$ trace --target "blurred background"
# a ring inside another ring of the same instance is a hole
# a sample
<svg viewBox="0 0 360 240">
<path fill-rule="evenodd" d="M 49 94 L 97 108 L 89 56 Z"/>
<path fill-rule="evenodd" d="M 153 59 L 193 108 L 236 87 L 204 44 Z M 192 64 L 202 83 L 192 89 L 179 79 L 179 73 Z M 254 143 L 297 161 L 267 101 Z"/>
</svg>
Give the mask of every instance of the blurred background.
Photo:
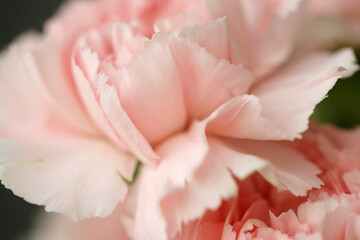
<svg viewBox="0 0 360 240">
<path fill-rule="evenodd" d="M 20 34 L 25 31 L 32 30 L 41 31 L 44 21 L 54 14 L 56 10 L 64 0 L 0 0 L 0 49 L 3 49 Z M 332 123 L 344 128 L 351 128 L 360 124 L 360 71 L 351 78 L 340 80 L 334 88 L 329 92 L 329 97 L 319 104 L 313 116 L 316 121 L 324 123 Z M 24 200 L 13 195 L 11 191 L 6 189 L 0 184 L 0 240 L 14 240 L 30 229 L 33 220 L 37 212 L 40 208 L 27 203 Z M 358 60 L 360 58 L 360 51 L 357 51 Z"/>
</svg>

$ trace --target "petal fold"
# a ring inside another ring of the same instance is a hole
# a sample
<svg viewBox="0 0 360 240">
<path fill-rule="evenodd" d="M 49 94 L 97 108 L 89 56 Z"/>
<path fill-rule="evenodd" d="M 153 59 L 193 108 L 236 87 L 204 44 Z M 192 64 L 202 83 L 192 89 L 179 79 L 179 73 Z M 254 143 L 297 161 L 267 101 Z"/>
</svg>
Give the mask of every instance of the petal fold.
<svg viewBox="0 0 360 240">
<path fill-rule="evenodd" d="M 242 165 L 246 165 L 247 160 L 250 164 L 253 158 L 254 159 L 259 162 L 265 162 L 264 167 L 263 167 L 257 171 L 268 181 L 280 190 L 287 190 L 296 196 L 305 196 L 308 190 L 315 188 L 320 188 L 322 181 L 316 176 L 321 172 L 318 167 L 309 161 L 302 155 L 285 142 L 281 142 L 265 141 L 261 142 L 252 140 L 237 140 L 229 139 L 225 141 L 227 146 L 237 152 L 239 152 L 238 158 L 240 159 L 250 155 Z M 237 168 L 241 168 L 241 164 L 237 164 L 236 168 L 230 166 L 230 170 L 236 175 Z"/>
<path fill-rule="evenodd" d="M 189 117 L 199 120 L 203 120 L 221 105 L 233 97 L 247 92 L 252 82 L 252 78 L 250 72 L 246 70 L 240 65 L 233 65 L 228 60 L 222 59 L 220 60 L 200 45 L 190 40 L 179 37 L 175 34 L 171 34 L 169 41 L 170 47 L 178 68 L 179 73 L 182 80 L 185 102 Z M 191 34 L 193 30 L 187 30 L 184 36 L 188 36 L 193 40 L 200 37 Z M 210 32 L 206 28 L 210 26 L 206 26 L 204 31 Z M 210 52 L 215 50 L 210 48 Z M 205 47 L 211 47 L 205 45 Z"/>
</svg>

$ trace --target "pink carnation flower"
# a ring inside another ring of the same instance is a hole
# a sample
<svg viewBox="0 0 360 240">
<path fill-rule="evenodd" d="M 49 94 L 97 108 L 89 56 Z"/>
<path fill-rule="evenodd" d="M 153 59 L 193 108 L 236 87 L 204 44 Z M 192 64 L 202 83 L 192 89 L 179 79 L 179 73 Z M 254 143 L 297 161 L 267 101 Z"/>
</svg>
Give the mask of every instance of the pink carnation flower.
<svg viewBox="0 0 360 240">
<path fill-rule="evenodd" d="M 216 239 L 231 240 L 254 239 L 284 240 L 360 239 L 360 167 L 359 163 L 360 153 L 359 143 L 360 137 L 360 130 L 344 131 L 327 126 L 321 127 L 314 125 L 304 134 L 303 140 L 297 140 L 293 143 L 284 143 L 287 148 L 296 150 L 310 161 L 314 162 L 322 171 L 320 178 L 324 183 L 321 188 L 308 191 L 306 196 L 299 197 L 295 196 L 288 191 L 280 191 L 265 180 L 260 174 L 256 173 L 244 180 L 236 181 L 239 190 L 236 196 L 222 202 L 218 208 L 206 211 L 204 215 L 182 226 L 182 231 L 173 238 L 168 239 L 185 240 L 209 240 Z M 58 216 L 43 216 L 42 224 L 35 228 L 30 239 L 38 240 L 43 239 L 59 239 L 84 240 L 101 238 L 106 240 L 117 239 L 126 239 L 126 236 L 131 236 L 131 217 L 118 208 L 113 215 L 103 220 L 97 219 L 74 223 Z"/>
<path fill-rule="evenodd" d="M 46 205 L 46 210 L 64 213 L 75 220 L 93 216 L 105 216 L 110 214 L 119 202 L 124 200 L 128 189 L 126 181 L 131 181 L 138 158 L 152 166 L 158 157 L 154 154 L 149 158 L 140 155 L 145 151 L 151 151 L 149 146 L 127 116 L 121 120 L 123 135 L 118 134 L 99 106 L 99 99 L 91 96 L 87 99 L 81 94 L 90 87 L 76 81 L 78 72 L 71 67 L 77 56 L 72 56 L 77 43 L 83 34 L 113 23 L 132 24 L 137 25 L 146 36 L 151 36 L 152 24 L 160 17 L 175 14 L 190 7 L 193 2 L 187 1 L 180 3 L 176 1 L 130 1 L 106 0 L 102 1 L 73 1 L 64 6 L 58 15 L 47 23 L 43 35 L 32 33 L 24 35 L 0 55 L 0 79 L 1 83 L 0 96 L 0 178 L 5 186 L 31 203 Z M 86 108 L 90 100 L 94 102 L 93 110 Z M 135 151 L 130 152 L 129 148 Z"/>
<path fill-rule="evenodd" d="M 238 195 L 238 185 L 234 177 L 241 180 L 256 172 L 278 189 L 290 191 L 294 196 L 305 196 L 308 190 L 320 187 L 322 181 L 317 176 L 321 170 L 286 142 L 300 137 L 308 126 L 308 119 L 317 103 L 321 101 L 339 78 L 350 75 L 357 69 L 353 52 L 348 48 L 334 53 L 314 52 L 293 57 L 297 27 L 304 15 L 304 1 L 269 1 L 258 0 L 251 2 L 230 0 L 188 1 L 125 1 L 106 0 L 102 1 L 72 2 L 46 26 L 44 35 L 27 35 L 10 46 L 0 59 L 0 78 L 2 85 L 0 92 L 0 177 L 3 184 L 28 201 L 46 206 L 46 210 L 62 213 L 74 219 L 109 216 L 117 205 L 125 200 L 138 160 L 143 164 L 134 194 L 133 222 L 129 222 L 134 239 L 165 239 L 175 237 L 183 226 L 201 217 L 209 209 L 217 209 L 223 200 Z"/>
</svg>

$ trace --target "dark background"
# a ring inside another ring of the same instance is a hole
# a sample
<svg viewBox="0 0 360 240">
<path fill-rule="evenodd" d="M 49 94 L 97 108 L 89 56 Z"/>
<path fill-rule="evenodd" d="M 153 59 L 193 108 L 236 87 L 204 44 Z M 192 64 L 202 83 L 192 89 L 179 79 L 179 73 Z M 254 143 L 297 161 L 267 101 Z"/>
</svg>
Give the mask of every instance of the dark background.
<svg viewBox="0 0 360 240">
<path fill-rule="evenodd" d="M 52 16 L 63 0 L 0 0 L 0 49 L 4 48 L 12 41 L 23 32 L 29 30 L 35 30 L 40 31 L 45 20 Z M 29 229 L 31 226 L 31 221 L 39 207 L 36 207 L 13 195 L 11 191 L 4 188 L 3 185 L 0 185 L 0 240 L 14 240 Z"/>
<path fill-rule="evenodd" d="M 0 0 L 0 50 L 5 47 L 24 31 L 33 30 L 41 31 L 44 21 L 54 14 L 55 11 L 64 0 Z M 319 104 L 313 117 L 320 122 L 330 122 L 342 127 L 350 128 L 360 123 L 360 71 L 355 76 L 349 79 L 340 80 L 335 87 L 329 92 L 329 97 Z M 25 202 L 24 200 L 13 195 L 11 191 L 6 189 L 0 184 L 0 240 L 13 240 L 20 235 L 30 229 L 32 220 L 39 207 L 34 206 Z"/>
</svg>

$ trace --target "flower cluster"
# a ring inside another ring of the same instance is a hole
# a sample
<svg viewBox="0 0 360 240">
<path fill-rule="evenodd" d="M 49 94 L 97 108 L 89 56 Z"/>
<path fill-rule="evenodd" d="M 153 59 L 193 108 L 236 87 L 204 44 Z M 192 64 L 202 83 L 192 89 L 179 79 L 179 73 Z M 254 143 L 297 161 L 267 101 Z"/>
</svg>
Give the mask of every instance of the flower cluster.
<svg viewBox="0 0 360 240">
<path fill-rule="evenodd" d="M 309 118 L 317 104 L 323 99 L 339 78 L 351 76 L 358 68 L 353 50 L 347 48 L 332 52 L 327 49 L 333 42 L 325 37 L 320 41 L 312 41 L 313 22 L 324 12 L 350 26 L 345 10 L 338 15 L 321 5 L 299 0 L 95 0 L 91 1 L 71 1 L 53 18 L 47 22 L 43 34 L 30 33 L 15 41 L 0 57 L 0 179 L 5 186 L 29 202 L 44 206 L 47 211 L 60 213 L 74 220 L 84 220 L 76 224 L 57 216 L 33 233 L 33 239 L 137 239 L 141 240 L 184 239 L 330 239 L 359 239 L 360 213 L 360 148 L 356 145 L 360 140 L 359 131 L 350 132 L 309 124 Z M 355 38 L 354 27 L 348 27 L 346 31 Z"/>
</svg>

